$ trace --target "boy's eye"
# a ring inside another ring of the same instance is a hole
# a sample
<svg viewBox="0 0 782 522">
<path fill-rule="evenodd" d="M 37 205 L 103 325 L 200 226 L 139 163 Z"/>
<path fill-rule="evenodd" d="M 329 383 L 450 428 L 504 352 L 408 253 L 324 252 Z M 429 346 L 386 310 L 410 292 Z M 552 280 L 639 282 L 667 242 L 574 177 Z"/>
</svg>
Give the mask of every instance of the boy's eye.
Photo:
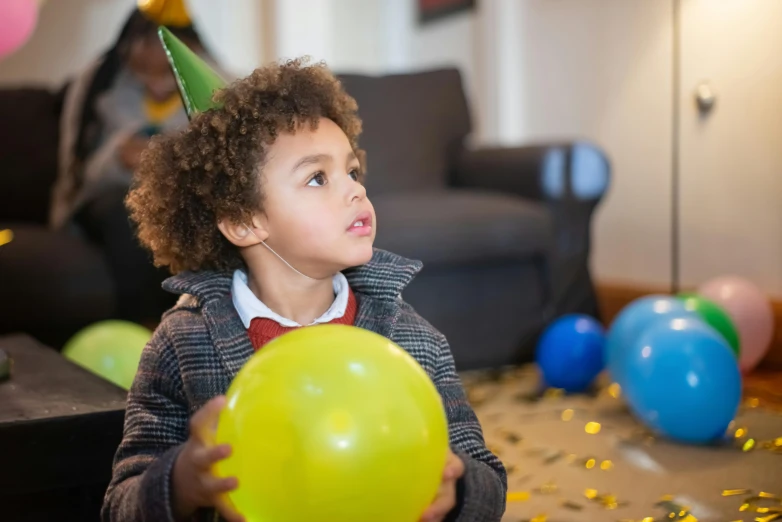
<svg viewBox="0 0 782 522">
<path fill-rule="evenodd" d="M 349 173 L 349 175 L 354 181 L 358 181 L 359 179 L 359 174 L 358 169 L 353 168 Z"/>
<path fill-rule="evenodd" d="M 307 184 L 307 186 L 322 186 L 326 184 L 326 178 L 323 172 L 318 172 L 313 176 Z"/>
</svg>

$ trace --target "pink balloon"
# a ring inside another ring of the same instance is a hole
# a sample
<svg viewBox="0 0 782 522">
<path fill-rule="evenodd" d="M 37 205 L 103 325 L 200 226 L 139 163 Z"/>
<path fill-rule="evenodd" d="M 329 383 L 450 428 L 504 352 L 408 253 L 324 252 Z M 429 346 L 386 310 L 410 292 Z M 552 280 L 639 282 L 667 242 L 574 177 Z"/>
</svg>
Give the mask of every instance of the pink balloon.
<svg viewBox="0 0 782 522">
<path fill-rule="evenodd" d="M 703 284 L 698 290 L 698 294 L 715 302 L 723 307 L 732 319 L 740 337 L 740 357 L 739 364 L 742 371 L 747 372 L 753 369 L 762 359 L 768 350 L 773 336 L 774 322 L 773 312 L 769 301 L 765 294 L 751 282 L 739 277 L 727 276 L 714 279 Z"/>
<path fill-rule="evenodd" d="M 0 0 L 0 58 L 10 54 L 25 44 L 32 33 L 36 25 L 38 16 L 38 4 L 36 0 Z"/>
</svg>

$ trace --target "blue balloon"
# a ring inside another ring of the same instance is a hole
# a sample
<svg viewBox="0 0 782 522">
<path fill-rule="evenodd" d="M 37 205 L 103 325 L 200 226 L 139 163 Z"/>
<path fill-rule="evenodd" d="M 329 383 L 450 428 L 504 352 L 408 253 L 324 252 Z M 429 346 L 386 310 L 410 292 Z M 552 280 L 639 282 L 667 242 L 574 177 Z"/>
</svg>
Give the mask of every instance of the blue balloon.
<svg viewBox="0 0 782 522">
<path fill-rule="evenodd" d="M 536 360 L 547 385 L 557 388 L 561 388 L 569 392 L 580 392 L 587 388 L 604 367 L 603 355 L 605 339 L 603 327 L 594 318 L 584 315 L 567 315 L 557 320 L 546 329 L 539 341 L 536 353 Z"/>
<path fill-rule="evenodd" d="M 721 438 L 734 418 L 740 403 L 742 388 L 740 371 L 735 357 L 729 345 L 719 333 L 700 319 L 688 318 L 666 318 L 656 322 L 645 331 L 627 351 L 623 366 L 625 386 L 623 392 L 631 409 L 639 419 L 652 429 L 675 440 L 691 443 L 707 443 Z"/>
<path fill-rule="evenodd" d="M 637 300 L 626 306 L 614 321 L 609 330 L 605 346 L 605 361 L 611 377 L 623 387 L 621 366 L 624 353 L 630 348 L 649 325 L 662 318 L 690 317 L 697 318 L 699 314 L 686 308 L 683 301 L 674 297 L 661 295 L 651 295 Z"/>
</svg>

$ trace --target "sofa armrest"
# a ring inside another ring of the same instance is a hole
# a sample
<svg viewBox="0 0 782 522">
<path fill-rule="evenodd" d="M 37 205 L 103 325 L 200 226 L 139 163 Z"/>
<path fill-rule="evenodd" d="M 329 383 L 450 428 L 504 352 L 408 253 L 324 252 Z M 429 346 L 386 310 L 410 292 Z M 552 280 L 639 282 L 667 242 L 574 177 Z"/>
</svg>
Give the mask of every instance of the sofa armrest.
<svg viewBox="0 0 782 522">
<path fill-rule="evenodd" d="M 458 186 L 478 188 L 513 193 L 526 198 L 542 201 L 569 201 L 573 203 L 598 203 L 608 189 L 610 177 L 610 165 L 604 153 L 595 146 L 585 143 L 564 143 L 503 148 L 484 148 L 464 151 L 456 165 L 455 182 Z"/>
<path fill-rule="evenodd" d="M 454 169 L 454 182 L 456 186 L 509 193 L 544 203 L 551 213 L 554 223 L 554 262 L 552 274 L 555 314 L 583 308 L 581 302 L 595 297 L 585 293 L 592 292 L 588 266 L 591 240 L 591 222 L 593 212 L 606 193 L 610 180 L 610 164 L 603 151 L 588 142 L 568 143 L 470 150 L 463 152 Z M 582 290 L 574 291 L 573 286 L 584 279 L 590 283 Z"/>
</svg>

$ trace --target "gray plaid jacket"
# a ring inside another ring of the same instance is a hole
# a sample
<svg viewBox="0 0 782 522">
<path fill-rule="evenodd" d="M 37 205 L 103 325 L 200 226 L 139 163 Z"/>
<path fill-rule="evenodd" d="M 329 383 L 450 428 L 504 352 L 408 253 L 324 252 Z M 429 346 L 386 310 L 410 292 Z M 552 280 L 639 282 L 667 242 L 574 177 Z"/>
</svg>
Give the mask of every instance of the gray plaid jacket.
<svg viewBox="0 0 782 522">
<path fill-rule="evenodd" d="M 230 294 L 231 278 L 227 273 L 202 272 L 181 274 L 167 280 L 163 285 L 168 291 L 184 294 L 178 304 L 166 314 L 144 351 L 136 378 L 128 396 L 123 440 L 116 454 L 112 480 L 106 494 L 102 515 L 103 522 L 172 522 L 171 495 L 171 472 L 178 453 L 188 437 L 188 423 L 191 415 L 214 396 L 225 393 L 235 375 L 254 352 L 247 333 L 232 303 Z M 369 264 L 344 272 L 359 302 L 355 325 L 387 337 L 408 351 L 424 368 L 441 394 L 447 412 L 451 447 L 464 460 L 466 469 L 461 490 L 459 521 L 500 521 L 505 508 L 506 474 L 502 464 L 485 446 L 481 428 L 473 411 L 467 402 L 445 337 L 422 318 L 401 297 L 401 292 L 422 268 L 421 264 L 378 249 Z M 212 510 L 202 510 L 195 520 L 214 520 L 216 516 Z"/>
</svg>

